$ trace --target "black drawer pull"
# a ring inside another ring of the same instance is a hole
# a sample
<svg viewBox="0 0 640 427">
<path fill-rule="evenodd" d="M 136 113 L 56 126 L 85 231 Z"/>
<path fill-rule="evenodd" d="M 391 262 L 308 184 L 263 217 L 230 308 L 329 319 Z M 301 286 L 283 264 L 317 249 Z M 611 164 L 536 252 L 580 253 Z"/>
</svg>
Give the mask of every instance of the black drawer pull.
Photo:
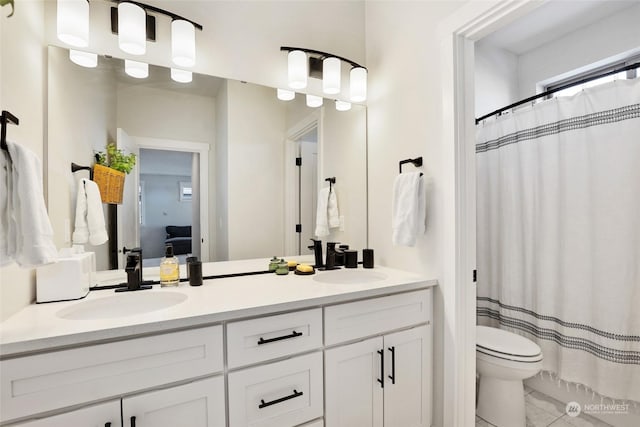
<svg viewBox="0 0 640 427">
<path fill-rule="evenodd" d="M 298 392 L 298 391 L 294 389 L 292 394 L 269 402 L 265 402 L 262 398 L 261 403 L 258 407 L 260 409 L 276 404 L 295 398 L 303 395 L 303 392 Z"/>
<path fill-rule="evenodd" d="M 392 384 L 395 384 L 395 346 L 393 346 L 388 348 L 388 349 L 391 353 L 391 357 L 392 369 L 391 367 L 392 372 L 390 376 L 388 377 L 392 380 Z"/>
<path fill-rule="evenodd" d="M 111 425 L 111 422 L 107 422 L 106 424 L 105 422 L 105 427 L 111 427 L 112 423 Z"/>
<path fill-rule="evenodd" d="M 133 415 L 130 419 L 130 426 L 132 427 L 136 427 L 136 417 L 134 416 Z"/>
<path fill-rule="evenodd" d="M 296 332 L 294 329 L 291 334 L 283 336 L 267 339 L 260 337 L 259 341 L 256 343 L 259 345 L 265 344 L 282 340 L 293 338 L 300 336 L 304 335 L 303 334 L 302 332 Z"/>
<path fill-rule="evenodd" d="M 384 388 L 384 350 L 382 349 L 383 350 L 378 350 L 377 352 L 380 356 L 380 369 L 381 367 L 380 378 L 376 380 L 381 384 L 381 388 Z"/>
</svg>

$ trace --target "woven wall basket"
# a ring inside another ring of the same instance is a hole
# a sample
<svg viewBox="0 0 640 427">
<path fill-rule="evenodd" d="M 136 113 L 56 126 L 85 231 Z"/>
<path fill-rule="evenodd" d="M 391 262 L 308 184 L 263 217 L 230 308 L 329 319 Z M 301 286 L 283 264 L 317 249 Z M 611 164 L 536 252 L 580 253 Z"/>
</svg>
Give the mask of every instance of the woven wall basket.
<svg viewBox="0 0 640 427">
<path fill-rule="evenodd" d="M 105 166 L 96 164 L 94 167 L 94 173 L 93 180 L 98 185 L 103 203 L 114 204 L 122 204 L 124 187 L 125 173 Z"/>
</svg>

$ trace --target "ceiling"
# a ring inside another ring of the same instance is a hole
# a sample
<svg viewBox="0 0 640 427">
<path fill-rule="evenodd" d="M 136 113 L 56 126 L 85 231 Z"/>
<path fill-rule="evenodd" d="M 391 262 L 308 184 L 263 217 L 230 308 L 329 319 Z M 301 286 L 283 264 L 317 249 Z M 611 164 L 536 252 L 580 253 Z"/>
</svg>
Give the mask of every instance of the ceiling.
<svg viewBox="0 0 640 427">
<path fill-rule="evenodd" d="M 582 27 L 592 24 L 597 21 L 630 7 L 640 4 L 640 0 L 550 0 L 530 13 L 484 38 L 480 41 L 507 50 L 517 55 L 521 55 L 540 46 L 562 37 Z"/>
</svg>

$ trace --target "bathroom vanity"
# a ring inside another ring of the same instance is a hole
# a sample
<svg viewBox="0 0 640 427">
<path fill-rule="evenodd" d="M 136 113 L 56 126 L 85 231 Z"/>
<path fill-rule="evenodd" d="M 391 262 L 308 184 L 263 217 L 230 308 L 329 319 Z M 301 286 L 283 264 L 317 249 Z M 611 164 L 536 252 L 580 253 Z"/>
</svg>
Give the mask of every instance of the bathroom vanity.
<svg viewBox="0 0 640 427">
<path fill-rule="evenodd" d="M 199 287 L 160 288 L 116 295 L 112 290 L 92 291 L 85 300 L 29 306 L 0 325 L 0 425 L 39 427 L 50 426 L 206 426 L 210 427 L 239 426 L 308 427 L 429 426 L 431 422 L 432 287 L 437 284 L 417 275 L 383 267 L 367 270 L 318 271 L 315 275 L 260 275 L 209 280 Z M 233 267 L 246 269 L 267 265 L 265 260 L 205 264 L 205 276 Z"/>
</svg>

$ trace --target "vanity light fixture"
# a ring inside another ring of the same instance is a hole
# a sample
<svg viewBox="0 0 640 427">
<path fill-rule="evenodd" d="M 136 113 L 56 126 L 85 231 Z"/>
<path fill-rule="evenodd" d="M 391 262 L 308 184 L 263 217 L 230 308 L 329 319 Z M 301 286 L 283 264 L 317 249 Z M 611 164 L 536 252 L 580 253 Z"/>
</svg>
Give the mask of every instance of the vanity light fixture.
<svg viewBox="0 0 640 427">
<path fill-rule="evenodd" d="M 284 89 L 279 89 L 278 87 L 277 92 L 277 98 L 280 100 L 285 101 L 289 101 L 294 99 L 295 97 L 295 92 L 293 91 L 288 90 Z"/>
<path fill-rule="evenodd" d="M 118 5 L 118 41 L 120 49 L 127 53 L 134 55 L 142 55 L 146 53 L 146 13 L 144 9 L 136 4 L 127 2 L 123 2 Z"/>
<path fill-rule="evenodd" d="M 180 83 L 190 83 L 193 79 L 192 73 L 191 71 L 172 68 L 171 71 L 171 76 L 172 80 L 173 80 Z"/>
<path fill-rule="evenodd" d="M 182 67 L 191 67 L 195 65 L 195 58 L 196 54 L 195 43 L 195 26 L 190 22 L 185 20 L 179 19 L 171 22 L 172 40 L 172 59 L 175 64 Z"/>
<path fill-rule="evenodd" d="M 336 94 L 340 92 L 341 88 L 341 64 L 339 59 L 334 57 L 330 57 L 323 60 L 323 92 L 327 94 Z"/>
<path fill-rule="evenodd" d="M 94 53 L 86 52 L 70 49 L 69 52 L 69 57 L 72 62 L 83 67 L 89 68 L 93 68 L 97 67 L 98 59 L 98 55 Z"/>
<path fill-rule="evenodd" d="M 366 100 L 367 96 L 367 70 L 363 67 L 354 67 L 350 72 L 350 97 L 351 101 L 356 102 L 362 102 Z"/>
<path fill-rule="evenodd" d="M 282 46 L 279 50 L 288 52 L 288 85 L 294 89 L 301 89 L 306 88 L 308 76 L 322 79 L 323 92 L 329 94 L 337 94 L 341 92 L 341 62 L 346 62 L 352 67 L 350 73 L 350 95 L 349 99 L 353 102 L 362 102 L 366 100 L 367 94 L 367 69 L 354 61 L 332 54 L 316 50 L 294 47 Z"/>
<path fill-rule="evenodd" d="M 307 74 L 308 76 L 307 59 L 306 54 L 301 50 L 291 50 L 288 55 L 288 84 L 291 89 L 304 89 L 307 85 Z"/>
<path fill-rule="evenodd" d="M 147 78 L 149 73 L 148 68 L 148 64 L 146 63 L 130 60 L 125 60 L 125 73 L 130 76 L 136 78 L 142 79 L 143 78 Z"/>
<path fill-rule="evenodd" d="M 57 0 L 57 35 L 58 39 L 67 44 L 76 47 L 87 47 L 89 43 L 89 4 L 87 0 Z"/>
<path fill-rule="evenodd" d="M 306 104 L 308 107 L 315 108 L 319 107 L 323 105 L 323 99 L 322 97 L 308 94 L 306 96 Z"/>
<path fill-rule="evenodd" d="M 335 102 L 335 106 L 337 111 L 347 111 L 351 109 L 352 105 L 351 103 L 346 101 L 336 100 Z"/>
</svg>

